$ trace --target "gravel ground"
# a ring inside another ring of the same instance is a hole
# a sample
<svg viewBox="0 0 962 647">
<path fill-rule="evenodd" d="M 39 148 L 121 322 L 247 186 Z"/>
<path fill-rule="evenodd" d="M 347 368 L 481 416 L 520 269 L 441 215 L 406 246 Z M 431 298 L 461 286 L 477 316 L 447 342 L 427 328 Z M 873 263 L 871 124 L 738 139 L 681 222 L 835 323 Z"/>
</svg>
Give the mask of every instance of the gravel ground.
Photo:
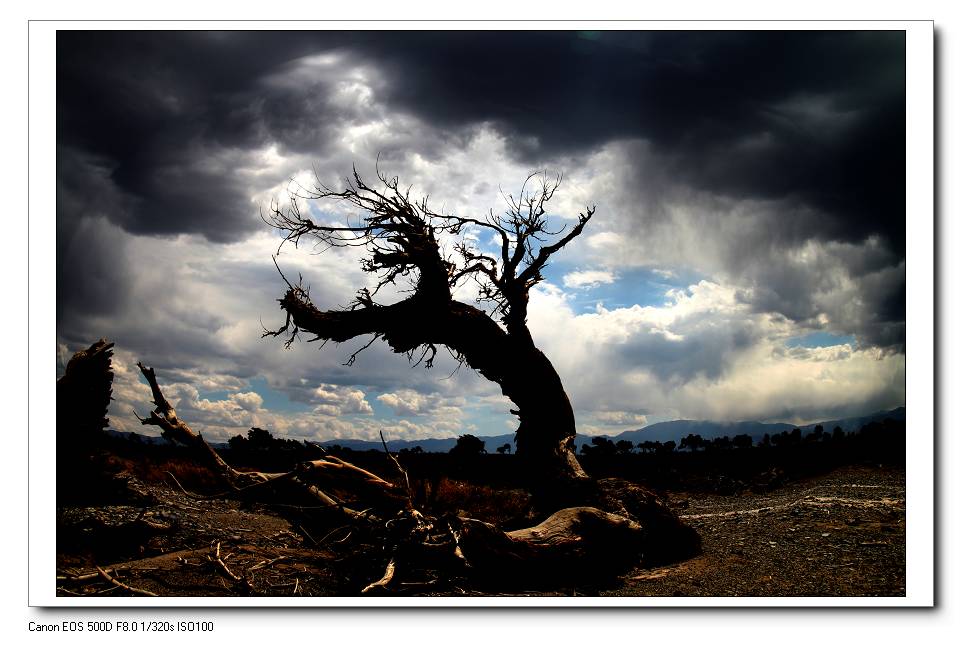
<svg viewBox="0 0 962 647">
<path fill-rule="evenodd" d="M 117 505 L 58 509 L 58 596 L 127 596 L 135 594 L 124 586 L 161 596 L 321 596 L 338 594 L 335 585 L 339 580 L 332 567 L 336 561 L 333 553 L 313 547 L 305 532 L 265 506 L 220 499 L 196 500 L 165 486 L 137 486 L 152 500 L 139 506 Z M 95 570 L 99 566 L 115 578 L 112 583 Z"/>
<path fill-rule="evenodd" d="M 670 493 L 671 506 L 703 536 L 704 554 L 681 564 L 655 569 L 638 569 L 599 587 L 516 593 L 509 595 L 670 596 L 905 596 L 905 478 L 902 470 L 851 467 L 762 494 L 727 496 L 678 492 Z M 315 596 L 344 595 L 364 584 L 346 581 L 334 553 L 327 549 L 339 536 L 315 538 L 265 507 L 222 500 L 195 500 L 165 486 L 150 486 L 147 495 L 151 503 L 139 506 L 70 507 L 58 510 L 58 595 L 126 596 L 148 592 L 161 596 Z M 94 569 L 99 565 L 113 578 L 112 582 Z"/>
<path fill-rule="evenodd" d="M 856 468 L 844 468 L 828 475 L 796 483 L 763 495 L 722 496 L 673 494 L 670 500 L 681 516 L 701 534 L 705 553 L 700 557 L 672 567 L 634 571 L 623 578 L 623 586 L 605 592 L 601 595 L 646 596 L 905 596 L 905 479 L 903 470 Z"/>
</svg>

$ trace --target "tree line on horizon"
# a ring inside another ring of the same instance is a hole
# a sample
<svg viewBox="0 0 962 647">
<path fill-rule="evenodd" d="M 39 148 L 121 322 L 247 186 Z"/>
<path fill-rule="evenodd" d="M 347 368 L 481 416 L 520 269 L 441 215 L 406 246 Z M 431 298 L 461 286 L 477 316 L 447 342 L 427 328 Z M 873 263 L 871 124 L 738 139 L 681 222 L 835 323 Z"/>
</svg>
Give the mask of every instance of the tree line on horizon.
<svg viewBox="0 0 962 647">
<path fill-rule="evenodd" d="M 579 448 L 579 454 L 593 474 L 599 478 L 614 475 L 626 478 L 640 478 L 660 488 L 685 487 L 716 488 L 718 479 L 726 476 L 732 483 L 754 483 L 762 473 L 779 473 L 769 485 L 774 486 L 786 479 L 845 464 L 904 464 L 906 442 L 904 421 L 887 419 L 866 424 L 856 431 L 846 432 L 837 426 L 829 432 L 818 426 L 806 435 L 798 428 L 754 439 L 747 434 L 709 439 L 692 433 L 677 440 L 639 442 L 596 437 Z M 391 452 L 416 480 L 450 477 L 515 488 L 522 482 L 523 465 L 513 454 L 510 443 L 499 444 L 489 452 L 484 438 L 465 433 L 448 452 L 430 452 L 417 445 Z M 297 464 L 333 455 L 372 469 L 382 467 L 386 459 L 384 449 L 355 449 L 335 444 L 322 446 L 314 442 L 276 437 L 268 430 L 253 426 L 246 434 L 235 435 L 221 451 L 226 458 L 247 470 L 290 469 Z M 170 441 L 152 445 L 135 436 L 111 436 L 104 447 L 121 457 L 147 459 L 150 464 L 176 465 L 186 448 Z M 191 478 L 190 474 L 178 472 L 178 478 Z"/>
<path fill-rule="evenodd" d="M 690 452 L 742 450 L 757 448 L 781 448 L 804 445 L 840 443 L 858 438 L 869 438 L 873 436 L 879 439 L 896 426 L 905 426 L 903 421 L 886 420 L 869 422 L 856 431 L 845 432 L 840 426 L 836 426 L 828 433 L 820 423 L 806 435 L 798 427 L 775 434 L 766 433 L 757 442 L 748 434 L 705 438 L 698 434 L 689 434 L 681 438 L 677 444 L 674 440 L 633 442 L 625 439 L 615 440 L 599 435 L 580 446 L 580 454 L 588 456 L 603 456 L 641 454 L 665 454 L 675 452 Z M 359 451 L 336 444 L 322 446 L 311 441 L 277 438 L 268 430 L 253 426 L 245 435 L 232 436 L 228 442 L 228 449 L 239 454 L 276 452 L 291 454 L 304 454 L 311 459 L 325 452 Z M 464 456 L 488 454 L 485 440 L 469 433 L 459 436 L 454 447 L 447 452 L 454 456 Z M 398 450 L 401 455 L 428 453 L 419 445 Z M 500 455 L 509 455 L 513 452 L 511 443 L 504 443 L 493 450 Z"/>
</svg>

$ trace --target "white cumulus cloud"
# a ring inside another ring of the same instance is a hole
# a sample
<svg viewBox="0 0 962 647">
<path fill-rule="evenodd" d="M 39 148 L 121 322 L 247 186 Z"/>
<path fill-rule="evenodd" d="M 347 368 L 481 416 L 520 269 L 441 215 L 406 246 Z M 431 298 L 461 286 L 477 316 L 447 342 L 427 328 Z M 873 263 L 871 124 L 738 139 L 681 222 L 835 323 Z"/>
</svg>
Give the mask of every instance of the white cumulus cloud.
<svg viewBox="0 0 962 647">
<path fill-rule="evenodd" d="M 616 279 L 615 273 L 604 270 L 584 270 L 582 271 L 575 271 L 565 274 L 563 278 L 563 286 L 570 288 L 589 288 L 596 287 L 603 284 L 612 284 Z"/>
</svg>

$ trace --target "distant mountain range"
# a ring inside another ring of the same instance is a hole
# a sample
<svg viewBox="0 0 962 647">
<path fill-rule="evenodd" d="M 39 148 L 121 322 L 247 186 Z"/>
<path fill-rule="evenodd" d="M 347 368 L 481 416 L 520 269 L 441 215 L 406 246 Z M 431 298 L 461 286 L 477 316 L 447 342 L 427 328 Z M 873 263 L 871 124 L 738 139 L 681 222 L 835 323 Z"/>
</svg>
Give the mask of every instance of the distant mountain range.
<svg viewBox="0 0 962 647">
<path fill-rule="evenodd" d="M 862 416 L 823 421 L 802 426 L 786 423 L 763 423 L 755 421 L 727 422 L 680 420 L 656 423 L 642 428 L 604 436 L 614 441 L 628 440 L 635 444 L 647 441 L 665 442 L 671 440 L 680 444 L 680 440 L 690 434 L 696 434 L 707 440 L 719 437 L 747 434 L 757 443 L 766 434 L 772 435 L 798 428 L 805 434 L 810 433 L 820 423 L 829 434 L 837 425 L 847 432 L 856 431 L 866 424 L 888 418 L 895 420 L 905 420 L 905 406 L 888 411 L 881 411 Z M 456 445 L 456 438 L 435 439 L 387 440 L 388 450 L 394 452 L 419 446 L 424 452 L 447 452 Z M 335 439 L 316 443 L 322 446 L 336 445 L 358 451 L 383 450 L 381 442 L 350 439 Z M 514 433 L 495 436 L 480 436 L 488 452 L 494 453 L 498 447 L 509 444 L 514 453 Z M 121 437 L 139 436 L 146 443 L 156 444 L 167 443 L 161 437 L 145 436 L 134 433 L 110 432 Z M 591 443 L 592 436 L 576 434 L 575 445 L 580 452 L 581 445 Z M 212 443 L 215 448 L 227 447 L 227 443 Z"/>
<path fill-rule="evenodd" d="M 107 435 L 118 438 L 122 438 L 134 441 L 138 440 L 146 444 L 157 445 L 164 445 L 169 443 L 161 436 L 155 436 L 139 434 L 135 432 L 124 432 L 109 428 L 104 431 Z"/>
<path fill-rule="evenodd" d="M 846 432 L 855 431 L 870 422 L 887 419 L 905 420 L 905 406 L 888 411 L 882 411 L 862 416 L 823 421 L 801 426 L 788 423 L 763 423 L 754 421 L 726 422 L 679 420 L 652 424 L 643 428 L 605 436 L 616 442 L 620 440 L 628 440 L 635 444 L 646 441 L 664 442 L 672 440 L 679 444 L 681 439 L 690 434 L 696 434 L 707 440 L 718 437 L 748 434 L 757 443 L 766 433 L 772 435 L 798 428 L 805 434 L 810 433 L 820 423 L 829 434 L 837 425 Z M 387 441 L 388 450 L 395 451 L 420 446 L 424 452 L 448 452 L 456 443 L 456 439 L 395 440 Z M 369 441 L 349 439 L 337 439 L 318 443 L 323 446 L 336 445 L 355 450 L 382 449 L 381 441 Z M 498 447 L 508 443 L 514 452 L 514 433 L 495 436 L 481 436 L 487 450 L 493 453 Z M 580 452 L 581 444 L 590 444 L 592 436 L 576 434 L 575 444 Z"/>
<path fill-rule="evenodd" d="M 805 434 L 811 432 L 819 423 L 829 434 L 837 426 L 846 432 L 854 431 L 871 422 L 887 419 L 905 420 L 905 406 L 888 411 L 882 411 L 862 416 L 824 421 L 802 426 L 788 423 L 762 423 L 754 421 L 732 422 L 721 422 L 682 420 L 657 423 L 636 430 L 626 431 L 612 437 L 612 440 L 628 440 L 634 443 L 649 441 L 665 442 L 669 440 L 679 441 L 689 434 L 699 435 L 706 440 L 719 437 L 746 434 L 757 442 L 766 434 L 772 435 L 798 428 Z"/>
</svg>

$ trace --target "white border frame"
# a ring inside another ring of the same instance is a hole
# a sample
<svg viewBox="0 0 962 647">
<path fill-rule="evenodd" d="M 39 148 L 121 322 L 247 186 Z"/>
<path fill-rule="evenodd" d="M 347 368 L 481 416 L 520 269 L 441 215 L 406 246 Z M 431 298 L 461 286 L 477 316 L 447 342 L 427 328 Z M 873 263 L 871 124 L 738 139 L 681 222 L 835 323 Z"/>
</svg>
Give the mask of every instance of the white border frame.
<svg viewBox="0 0 962 647">
<path fill-rule="evenodd" d="M 934 24 L 929 21 L 749 21 L 564 21 L 549 22 L 451 21 L 226 22 L 222 21 L 126 21 L 30 22 L 29 27 L 29 331 L 29 605 L 48 607 L 359 607 L 787 607 L 925 607 L 934 605 L 934 261 Z M 906 408 L 910 440 L 907 450 L 907 531 L 906 596 L 897 598 L 804 597 L 614 598 L 448 597 L 438 598 L 225 598 L 219 597 L 102 599 L 57 597 L 55 589 L 55 493 L 53 467 L 48 452 L 56 418 L 55 403 L 55 245 L 55 202 L 50 198 L 51 169 L 55 168 L 55 46 L 57 29 L 172 29 L 266 29 L 421 29 L 467 30 L 589 29 L 676 30 L 904 30 L 906 34 L 907 200 L 906 255 L 907 303 Z"/>
</svg>

